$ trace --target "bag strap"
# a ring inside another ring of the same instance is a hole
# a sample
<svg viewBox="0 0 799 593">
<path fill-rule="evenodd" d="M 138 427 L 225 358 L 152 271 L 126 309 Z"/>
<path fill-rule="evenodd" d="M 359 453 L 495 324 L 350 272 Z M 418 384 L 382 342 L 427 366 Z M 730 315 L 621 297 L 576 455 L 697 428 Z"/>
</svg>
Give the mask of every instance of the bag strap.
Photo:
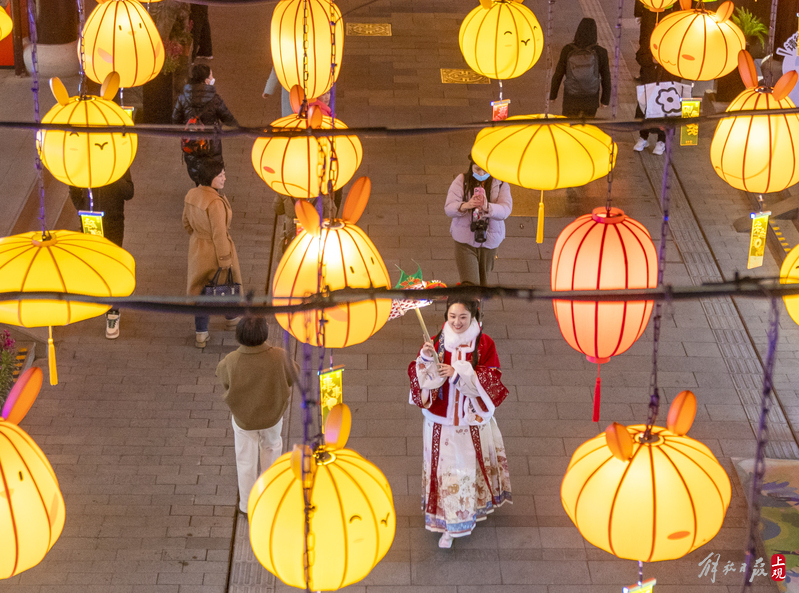
<svg viewBox="0 0 799 593">
<path fill-rule="evenodd" d="M 227 271 L 227 279 L 225 284 L 228 286 L 233 286 L 234 282 L 233 279 L 232 268 L 232 264 L 231 266 Z"/>
<path fill-rule="evenodd" d="M 219 277 L 222 271 L 222 267 L 218 267 L 217 271 L 216 272 L 210 282 L 209 285 L 214 286 L 218 286 L 219 284 L 218 283 Z"/>
</svg>

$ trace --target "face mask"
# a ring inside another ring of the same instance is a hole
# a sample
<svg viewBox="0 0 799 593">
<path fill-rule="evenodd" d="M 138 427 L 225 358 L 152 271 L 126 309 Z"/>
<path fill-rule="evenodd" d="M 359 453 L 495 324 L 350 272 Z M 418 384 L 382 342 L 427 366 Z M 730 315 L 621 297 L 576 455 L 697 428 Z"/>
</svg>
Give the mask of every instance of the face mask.
<svg viewBox="0 0 799 593">
<path fill-rule="evenodd" d="M 483 174 L 485 175 L 477 175 L 479 174 L 473 172 L 472 174 L 474 178 L 481 182 L 486 180 L 491 175 L 488 173 Z"/>
<path fill-rule="evenodd" d="M 215 78 L 210 78 L 208 82 L 209 85 L 213 86 L 215 83 Z"/>
</svg>

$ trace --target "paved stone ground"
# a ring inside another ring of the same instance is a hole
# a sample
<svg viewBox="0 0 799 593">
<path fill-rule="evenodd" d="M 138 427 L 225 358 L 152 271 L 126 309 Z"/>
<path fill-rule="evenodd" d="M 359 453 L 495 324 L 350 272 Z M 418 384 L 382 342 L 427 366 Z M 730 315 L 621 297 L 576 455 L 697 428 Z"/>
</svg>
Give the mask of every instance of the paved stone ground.
<svg viewBox="0 0 799 593">
<path fill-rule="evenodd" d="M 57 330 L 60 384 L 45 389 L 23 424 L 51 459 L 67 503 L 67 524 L 59 541 L 40 566 L 0 584 L 1 591 L 32 593 L 222 593 L 227 587 L 237 498 L 231 422 L 212 372 L 220 358 L 234 347 L 231 334 L 212 321 L 212 343 L 203 352 L 194 348 L 191 319 L 178 316 L 124 311 L 119 341 L 105 341 L 101 318 Z M 637 579 L 637 565 L 617 559 L 585 542 L 564 513 L 559 500 L 560 480 L 573 450 L 612 421 L 628 423 L 645 421 L 652 341 L 651 327 L 629 352 L 604 366 L 601 423 L 589 422 L 595 368 L 562 340 L 549 304 L 497 300 L 486 303 L 486 332 L 495 338 L 510 396 L 496 415 L 508 449 L 514 499 L 447 552 L 437 549 L 436 536 L 425 531 L 419 506 L 421 470 L 421 414 L 407 403 L 406 365 L 420 348 L 419 328 L 414 318 L 392 321 L 365 344 L 334 353 L 334 363 L 347 365 L 345 397 L 354 412 L 351 446 L 379 466 L 391 482 L 398 518 L 397 538 L 387 556 L 363 582 L 348 589 L 362 593 L 577 593 L 614 593 Z M 440 67 L 465 67 L 457 45 L 457 26 L 473 2 L 383 0 L 346 17 L 355 22 L 391 22 L 393 38 L 346 38 L 338 95 L 338 114 L 347 125 L 425 125 L 486 119 L 496 85 L 441 85 Z M 733 500 L 723 529 L 710 544 L 679 561 L 645 566 L 645 577 L 656 576 L 662 593 L 721 593 L 738 589 L 738 574 L 699 578 L 697 563 L 711 551 L 736 562 L 742 561 L 746 519 L 745 501 L 729 458 L 754 454 L 752 418 L 738 396 L 714 323 L 715 312 L 697 302 L 671 305 L 663 324 L 659 377 L 666 405 L 682 388 L 696 391 L 701 406 L 691 435 L 707 444 L 732 476 Z M 421 264 L 426 276 L 457 282 L 443 201 L 451 179 L 464 168 L 473 133 L 397 138 L 363 138 L 364 160 L 358 174 L 372 178 L 373 196 L 360 224 L 372 238 L 396 281 L 399 266 L 409 271 Z M 133 170 L 137 196 L 129 203 L 125 246 L 137 259 L 138 294 L 184 294 L 187 238 L 181 226 L 182 198 L 191 185 L 181 163 L 176 141 L 142 138 Z M 269 71 L 268 33 L 271 4 L 212 9 L 217 87 L 243 125 L 264 124 L 279 116 L 277 101 L 259 96 Z M 744 267 L 745 237 L 733 231 L 731 221 L 749 211 L 746 198 L 712 175 L 708 157 L 709 130 L 703 130 L 702 146 L 675 150 L 675 162 L 685 196 L 721 274 L 727 278 Z M 502 284 L 547 286 L 554 238 L 575 217 L 605 202 L 606 184 L 602 179 L 583 188 L 547 195 L 546 242 L 535 244 L 535 218 L 512 217 L 492 280 Z M 249 160 L 250 140 L 225 140 L 229 195 L 234 209 L 233 229 L 246 285 L 260 293 L 266 281 L 273 221 L 272 195 L 254 173 Z M 614 203 L 644 224 L 658 242 L 661 210 L 649 180 L 658 164 L 631 152 L 633 134 L 618 136 L 620 150 L 613 189 Z M 777 389 L 787 420 L 799 420 L 797 355 L 799 331 L 786 316 L 782 323 Z M 544 103 L 545 61 L 531 72 L 505 85 L 513 114 L 541 112 Z M 553 55 L 569 39 L 583 13 L 615 19 L 614 2 L 557 3 Z M 752 339 L 746 352 L 764 354 L 766 302 L 739 301 L 737 320 Z M 669 241 L 666 281 L 683 285 L 694 282 L 686 245 Z M 287 447 L 298 441 L 301 433 L 296 397 L 286 427 Z M 622 50 L 632 66 L 634 31 L 625 28 Z M 441 306 L 424 311 L 430 327 L 441 321 Z M 546 2 L 528 2 L 544 25 Z M 537 197 L 515 190 L 516 208 Z M 267 578 L 257 590 L 288 589 Z M 762 577 L 753 591 L 774 591 Z M 776 273 L 770 259 L 759 275 Z M 599 26 L 605 39 L 614 26 Z"/>
</svg>

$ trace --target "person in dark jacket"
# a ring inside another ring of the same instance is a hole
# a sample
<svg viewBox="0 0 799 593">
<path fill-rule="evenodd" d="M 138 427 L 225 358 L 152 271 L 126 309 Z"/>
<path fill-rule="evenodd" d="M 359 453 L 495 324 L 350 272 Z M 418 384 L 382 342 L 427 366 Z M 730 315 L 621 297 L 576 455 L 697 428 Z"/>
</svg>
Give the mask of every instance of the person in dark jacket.
<svg viewBox="0 0 799 593">
<path fill-rule="evenodd" d="M 125 202 L 133 198 L 134 194 L 134 186 L 129 169 L 120 179 L 108 185 L 92 189 L 92 195 L 90 200 L 89 189 L 69 186 L 69 195 L 77 211 L 86 211 L 103 212 L 103 232 L 105 237 L 122 248 L 124 233 L 124 212 Z M 119 337 L 119 310 L 111 309 L 106 315 L 106 338 L 115 339 Z"/>
<path fill-rule="evenodd" d="M 611 97 L 611 77 L 607 50 L 597 44 L 597 29 L 595 19 L 583 18 L 578 27 L 573 42 L 565 46 L 562 50 L 551 81 L 550 100 L 556 100 L 561 85 L 565 78 L 562 114 L 567 117 L 594 117 L 600 104 L 608 105 Z"/>
<path fill-rule="evenodd" d="M 208 17 L 208 6 L 199 4 L 190 4 L 190 20 L 192 24 L 193 52 L 192 59 L 204 59 L 208 60 L 213 59 L 212 45 L 210 23 Z"/>
<path fill-rule="evenodd" d="M 211 128 L 220 123 L 231 126 L 238 125 L 236 119 L 229 110 L 220 96 L 216 93 L 212 71 L 206 64 L 198 64 L 193 67 L 191 76 L 182 93 L 178 98 L 172 114 L 172 124 L 185 125 L 191 117 L 197 117 L 207 127 Z M 199 186 L 199 163 L 202 158 L 210 158 L 223 163 L 221 139 L 217 138 L 208 138 L 209 149 L 205 154 L 184 154 L 184 159 L 186 163 L 189 177 Z"/>
</svg>

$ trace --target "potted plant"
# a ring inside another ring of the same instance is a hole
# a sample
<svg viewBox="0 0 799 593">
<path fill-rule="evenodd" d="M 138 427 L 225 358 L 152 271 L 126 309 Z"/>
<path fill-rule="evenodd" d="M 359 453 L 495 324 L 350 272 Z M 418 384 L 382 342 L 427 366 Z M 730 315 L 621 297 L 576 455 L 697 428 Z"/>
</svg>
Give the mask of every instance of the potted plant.
<svg viewBox="0 0 799 593">
<path fill-rule="evenodd" d="M 15 367 L 15 360 L 16 354 L 15 341 L 7 330 L 3 330 L 0 334 L 0 408 L 5 402 L 5 400 L 14 382 L 13 372 Z"/>
<path fill-rule="evenodd" d="M 742 31 L 746 40 L 746 49 L 754 59 L 762 59 L 766 54 L 766 36 L 769 31 L 765 24 L 756 16 L 744 7 L 736 7 L 732 20 Z"/>
</svg>

